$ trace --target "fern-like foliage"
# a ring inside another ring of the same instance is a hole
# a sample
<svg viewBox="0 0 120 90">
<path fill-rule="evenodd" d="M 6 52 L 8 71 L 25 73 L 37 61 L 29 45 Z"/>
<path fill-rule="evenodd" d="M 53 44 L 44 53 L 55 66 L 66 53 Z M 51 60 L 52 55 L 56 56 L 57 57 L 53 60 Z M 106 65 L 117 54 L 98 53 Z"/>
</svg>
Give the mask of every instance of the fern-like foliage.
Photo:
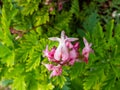
<svg viewBox="0 0 120 90">
<path fill-rule="evenodd" d="M 0 0 L 0 85 L 6 86 L 10 86 L 11 90 L 119 90 L 120 86 L 120 43 L 120 25 L 119 16 L 113 18 L 111 15 L 115 8 L 119 14 L 119 0 L 59 0 Z M 69 37 L 75 37 L 79 38 L 80 44 L 80 53 L 84 46 L 83 41 L 81 38 L 85 37 L 90 42 L 92 42 L 92 46 L 94 53 L 90 55 L 88 65 L 83 62 L 77 62 L 72 66 L 64 66 L 61 76 L 50 78 L 49 76 L 51 72 L 46 69 L 44 65 L 42 65 L 43 62 L 48 63 L 52 63 L 47 60 L 47 58 L 43 57 L 43 51 L 46 47 L 46 45 L 49 45 L 49 50 L 54 46 L 58 46 L 59 42 L 52 42 L 47 38 L 56 36 L 60 37 L 60 33 L 63 29 Z M 106 11 L 101 13 L 101 10 Z M 58 9 L 61 8 L 61 10 Z"/>
</svg>

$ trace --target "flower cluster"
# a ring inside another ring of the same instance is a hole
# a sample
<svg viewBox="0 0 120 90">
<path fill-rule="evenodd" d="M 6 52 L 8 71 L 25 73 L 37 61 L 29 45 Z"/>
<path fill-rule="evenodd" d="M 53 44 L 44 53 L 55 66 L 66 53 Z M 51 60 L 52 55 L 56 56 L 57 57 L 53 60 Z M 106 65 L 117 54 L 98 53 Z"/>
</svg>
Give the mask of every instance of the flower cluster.
<svg viewBox="0 0 120 90">
<path fill-rule="evenodd" d="M 59 12 L 60 11 L 63 9 L 63 4 L 66 2 L 68 2 L 68 0 L 57 0 L 57 2 L 55 2 L 51 0 L 45 0 L 45 3 L 43 4 L 50 6 L 49 11 L 52 12 L 55 8 L 56 6 Z"/>
<path fill-rule="evenodd" d="M 52 71 L 51 75 L 49 76 L 52 77 L 61 75 L 62 71 L 62 66 L 67 65 L 74 65 L 75 62 L 79 62 L 82 59 L 87 63 L 88 63 L 88 59 L 89 55 L 90 52 L 94 52 L 93 51 L 91 48 L 92 44 L 89 44 L 85 38 L 83 38 L 83 39 L 85 46 L 82 51 L 82 58 L 79 58 L 81 57 L 81 56 L 79 52 L 79 47 L 80 49 L 79 42 L 75 42 L 73 45 L 73 42 L 78 40 L 78 38 L 69 38 L 66 36 L 64 31 L 62 31 L 61 34 L 61 38 L 55 37 L 48 38 L 53 41 L 58 41 L 59 43 L 58 47 L 56 47 L 54 46 L 49 52 L 48 47 L 47 45 L 46 48 L 43 52 L 44 52 L 44 56 L 46 56 L 48 58 L 49 62 L 54 62 L 54 64 L 45 64 L 43 63 L 44 66 L 50 71 Z"/>
</svg>

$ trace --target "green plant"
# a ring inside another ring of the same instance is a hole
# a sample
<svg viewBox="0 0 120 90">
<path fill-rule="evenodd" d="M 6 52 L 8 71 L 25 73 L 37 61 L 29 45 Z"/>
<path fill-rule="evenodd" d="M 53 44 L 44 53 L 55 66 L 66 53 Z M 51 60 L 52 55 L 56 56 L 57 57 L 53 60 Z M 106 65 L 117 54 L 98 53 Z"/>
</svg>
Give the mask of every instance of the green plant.
<svg viewBox="0 0 120 90">
<path fill-rule="evenodd" d="M 0 85 L 6 86 L 10 86 L 11 90 L 74 90 L 118 90 L 120 87 L 120 73 L 119 75 L 120 67 L 120 54 L 119 56 L 120 50 L 120 26 L 119 17 L 114 17 L 114 20 L 111 15 L 115 8 L 119 11 L 119 0 L 87 0 L 52 0 L 48 2 L 48 0 L 0 0 L 0 81 Z M 77 62 L 72 66 L 67 66 L 63 67 L 62 75 L 51 78 L 49 78 L 50 74 L 42 63 L 43 62 L 48 62 L 48 59 L 43 57 L 43 51 L 46 47 L 46 45 L 49 45 L 49 49 L 54 46 L 58 46 L 58 43 L 48 40 L 49 37 L 59 36 L 62 30 L 64 30 L 68 36 L 73 37 L 79 38 L 80 46 L 80 52 L 84 45 L 82 39 L 83 36 L 89 41 L 87 42 L 92 42 L 92 46 L 94 53 L 90 55 L 88 63 L 89 64 Z M 102 5 L 105 6 L 107 2 L 112 3 L 106 7 L 102 8 L 102 12 L 100 13 Z M 103 12 L 106 11 L 106 14 Z"/>
</svg>

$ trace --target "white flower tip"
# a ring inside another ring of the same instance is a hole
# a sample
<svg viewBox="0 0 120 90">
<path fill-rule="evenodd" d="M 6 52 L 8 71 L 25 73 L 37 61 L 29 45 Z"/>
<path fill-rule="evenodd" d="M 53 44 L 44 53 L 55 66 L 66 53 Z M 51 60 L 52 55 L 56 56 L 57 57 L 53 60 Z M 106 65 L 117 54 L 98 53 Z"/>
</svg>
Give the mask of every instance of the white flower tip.
<svg viewBox="0 0 120 90">
<path fill-rule="evenodd" d="M 88 43 L 85 37 L 83 37 L 83 41 L 85 45 Z"/>
<path fill-rule="evenodd" d="M 113 10 L 112 17 L 115 18 L 117 11 L 115 10 L 114 12 Z"/>
<path fill-rule="evenodd" d="M 67 38 L 66 40 L 70 41 L 71 42 L 78 40 L 80 39 L 77 38 Z"/>
<path fill-rule="evenodd" d="M 55 37 L 52 37 L 47 39 L 54 41 L 59 41 L 59 38 Z"/>
<path fill-rule="evenodd" d="M 65 33 L 64 29 L 61 33 L 61 34 L 65 34 Z"/>
<path fill-rule="evenodd" d="M 62 31 L 61 34 L 61 38 L 64 37 L 65 37 L 65 31 Z"/>
</svg>

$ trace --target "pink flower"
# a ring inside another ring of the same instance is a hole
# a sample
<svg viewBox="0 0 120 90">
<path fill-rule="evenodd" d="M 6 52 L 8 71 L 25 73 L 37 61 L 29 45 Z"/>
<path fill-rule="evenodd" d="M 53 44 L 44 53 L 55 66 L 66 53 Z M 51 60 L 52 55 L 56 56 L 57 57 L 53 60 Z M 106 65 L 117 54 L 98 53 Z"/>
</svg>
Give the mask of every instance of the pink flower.
<svg viewBox="0 0 120 90">
<path fill-rule="evenodd" d="M 80 47 L 79 42 L 76 42 L 73 47 L 74 49 L 78 51 Z"/>
<path fill-rule="evenodd" d="M 54 66 L 51 64 L 43 64 L 49 71 L 53 70 Z"/>
<path fill-rule="evenodd" d="M 78 38 L 67 38 L 67 36 L 65 36 L 65 32 L 63 30 L 61 33 L 61 38 L 56 37 L 48 38 L 51 40 L 60 42 L 59 43 L 59 45 L 55 52 L 54 57 L 56 60 L 67 60 L 69 57 L 69 52 L 67 47 L 66 44 L 67 41 L 71 42 L 74 41 L 78 40 Z"/>
<path fill-rule="evenodd" d="M 58 3 L 58 11 L 61 11 L 63 7 L 63 2 L 61 1 L 59 2 Z"/>
<path fill-rule="evenodd" d="M 42 52 L 44 52 L 44 56 L 46 56 L 50 61 L 54 61 L 54 55 L 56 48 L 57 47 L 53 47 L 50 52 L 48 49 L 48 46 L 46 46 L 46 49 Z"/>
<path fill-rule="evenodd" d="M 90 51 L 91 52 L 93 52 L 92 47 L 91 49 L 92 44 L 90 42 L 90 45 L 84 37 L 83 39 L 85 46 L 82 51 L 82 56 L 83 54 L 84 60 L 87 64 L 88 63 L 88 59 Z"/>
<path fill-rule="evenodd" d="M 54 7 L 50 7 L 49 10 L 51 13 L 54 9 Z"/>
<path fill-rule="evenodd" d="M 52 72 L 50 76 L 51 77 L 57 76 L 61 75 L 62 71 L 62 66 L 60 65 L 56 65 L 58 66 L 54 66 L 52 70 Z"/>
<path fill-rule="evenodd" d="M 77 61 L 78 61 L 79 54 L 78 49 L 79 51 L 79 43 L 77 43 L 79 42 L 75 43 L 73 47 L 70 51 L 70 59 L 69 57 L 70 61 L 69 59 L 69 64 L 72 65 Z"/>
<path fill-rule="evenodd" d="M 71 42 L 67 41 L 66 44 L 66 45 L 69 49 L 73 48 L 73 46 Z"/>
<path fill-rule="evenodd" d="M 51 64 L 47 64 L 41 63 L 50 71 L 52 71 L 50 77 L 58 76 L 61 75 L 62 71 L 62 66 L 58 64 L 59 65 L 55 66 Z"/>
<path fill-rule="evenodd" d="M 76 49 L 72 49 L 70 52 L 69 64 L 72 65 L 75 63 L 77 56 L 77 54 L 75 50 Z"/>
<path fill-rule="evenodd" d="M 52 71 L 50 77 L 58 76 L 61 75 L 62 71 L 62 66 L 58 64 L 59 65 L 55 66 L 51 64 L 47 64 L 41 63 L 50 71 Z"/>
<path fill-rule="evenodd" d="M 41 63 L 50 71 L 51 71 L 50 77 L 58 76 L 62 74 L 62 67 L 66 65 L 74 65 L 75 62 L 81 62 L 81 58 L 82 60 L 83 58 L 84 62 L 88 63 L 88 58 L 90 53 L 93 52 L 92 47 L 91 49 L 92 44 L 90 42 L 90 45 L 84 37 L 83 39 L 83 43 L 84 41 L 85 46 L 82 51 L 82 56 L 79 52 L 79 48 L 80 48 L 79 42 L 77 42 L 73 44 L 71 43 L 74 41 L 78 40 L 78 38 L 69 38 L 66 36 L 64 31 L 61 32 L 61 36 L 60 38 L 56 37 L 54 37 L 48 38 L 53 41 L 58 41 L 59 43 L 58 47 L 56 48 L 57 47 L 53 47 L 49 52 L 48 47 L 47 45 L 46 48 L 43 52 L 44 52 L 44 57 L 45 55 L 52 64 L 45 64 Z"/>
</svg>

